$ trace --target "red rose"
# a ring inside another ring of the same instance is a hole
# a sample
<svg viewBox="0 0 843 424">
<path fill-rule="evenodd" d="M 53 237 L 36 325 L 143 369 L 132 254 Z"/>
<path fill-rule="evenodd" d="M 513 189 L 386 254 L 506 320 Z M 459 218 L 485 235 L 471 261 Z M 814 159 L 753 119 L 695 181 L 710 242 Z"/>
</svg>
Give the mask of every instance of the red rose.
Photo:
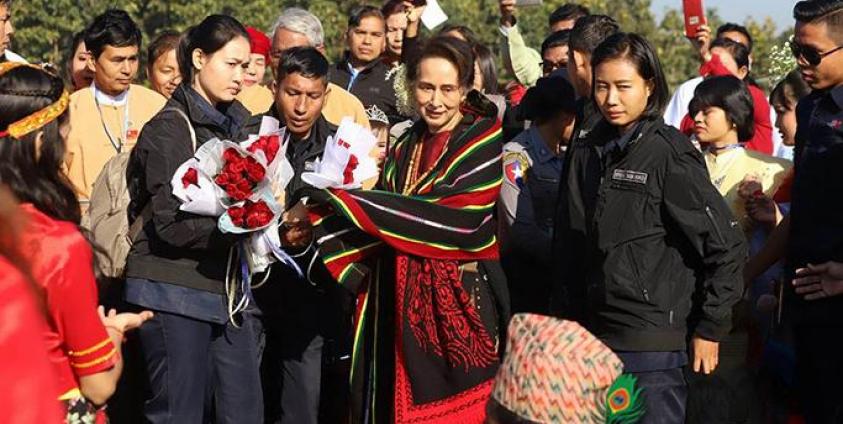
<svg viewBox="0 0 843 424">
<path fill-rule="evenodd" d="M 349 184 L 353 182 L 353 172 L 359 164 L 359 162 L 356 156 L 352 154 L 350 156 L 346 166 L 343 172 L 343 184 Z"/>
<path fill-rule="evenodd" d="M 246 206 L 246 215 L 245 220 L 247 228 L 258 228 L 267 225 L 272 219 L 274 215 L 272 211 L 264 201 L 262 200 L 256 202 L 247 202 Z"/>
<path fill-rule="evenodd" d="M 268 163 L 271 163 L 274 159 L 280 147 L 279 135 L 270 135 L 268 136 L 262 136 L 257 140 L 251 144 L 247 150 L 253 153 L 259 150 L 263 151 Z"/>
<path fill-rule="evenodd" d="M 216 176 L 214 182 L 218 185 L 223 188 L 227 185 L 228 181 L 228 175 L 224 173 L 221 173 Z"/>
<path fill-rule="evenodd" d="M 224 150 L 223 154 L 223 158 L 226 162 L 230 162 L 235 160 L 241 158 L 240 154 L 238 153 L 236 149 L 232 148 L 228 148 Z"/>
<path fill-rule="evenodd" d="M 246 172 L 253 183 L 257 183 L 263 180 L 266 174 L 265 168 L 259 163 L 255 162 L 256 163 L 248 163 L 246 168 Z"/>
<path fill-rule="evenodd" d="M 240 227 L 243 225 L 245 216 L 246 215 L 246 211 L 245 207 L 238 206 L 234 206 L 226 210 L 231 220 L 234 225 Z"/>
<path fill-rule="evenodd" d="M 198 171 L 194 168 L 189 168 L 185 173 L 182 178 L 182 182 L 185 189 L 189 187 L 191 184 L 198 186 Z"/>
<path fill-rule="evenodd" d="M 246 179 L 241 179 L 239 180 L 238 180 L 235 186 L 236 186 L 238 190 L 242 191 L 247 192 L 251 191 L 252 186 L 251 182 Z"/>
</svg>

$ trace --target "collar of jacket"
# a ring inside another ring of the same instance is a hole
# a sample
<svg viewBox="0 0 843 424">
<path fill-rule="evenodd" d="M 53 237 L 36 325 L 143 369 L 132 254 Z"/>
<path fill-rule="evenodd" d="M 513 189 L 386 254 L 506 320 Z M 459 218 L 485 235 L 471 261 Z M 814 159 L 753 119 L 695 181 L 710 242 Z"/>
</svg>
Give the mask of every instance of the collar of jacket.
<svg viewBox="0 0 843 424">
<path fill-rule="evenodd" d="M 600 121 L 586 138 L 588 144 L 602 149 L 611 143 L 616 143 L 624 153 L 637 143 L 631 142 L 650 137 L 664 125 L 663 117 L 655 117 L 655 118 L 645 119 L 638 122 L 633 132 L 621 146 L 617 141 L 622 137 L 618 133 L 617 128 L 609 123 L 604 119 L 600 119 Z"/>
<path fill-rule="evenodd" d="M 315 122 L 310 134 L 307 138 L 298 142 L 314 143 L 314 146 L 308 149 L 307 158 L 320 157 L 324 151 L 326 142 L 328 136 L 332 136 L 336 134 L 338 127 L 330 123 L 321 114 Z M 279 113 L 275 103 L 274 102 L 269 111 L 264 115 L 272 117 L 279 121 L 281 127 L 285 127 L 286 124 L 283 118 Z M 289 148 L 294 148 L 294 146 L 290 146 Z"/>
<path fill-rule="evenodd" d="M 185 112 L 195 126 L 204 126 L 217 128 L 225 133 L 230 137 L 236 136 L 239 129 L 245 125 L 251 116 L 250 112 L 236 100 L 230 103 L 225 104 L 221 104 L 218 108 L 214 108 L 190 87 L 184 84 L 180 84 L 174 92 L 171 98 L 183 106 Z"/>
<path fill-rule="evenodd" d="M 337 68 L 343 72 L 348 74 L 352 74 L 349 69 L 351 61 L 350 51 L 346 50 L 343 55 L 343 60 L 338 63 Z M 359 74 L 365 74 L 370 72 L 378 67 L 382 67 L 386 68 L 387 65 L 379 58 L 367 64 L 363 69 L 359 70 Z"/>
</svg>

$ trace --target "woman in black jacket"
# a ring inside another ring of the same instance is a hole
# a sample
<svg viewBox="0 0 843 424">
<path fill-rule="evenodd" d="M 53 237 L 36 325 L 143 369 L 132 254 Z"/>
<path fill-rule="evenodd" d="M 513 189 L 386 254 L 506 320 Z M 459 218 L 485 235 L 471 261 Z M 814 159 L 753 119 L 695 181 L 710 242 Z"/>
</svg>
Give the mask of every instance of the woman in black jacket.
<svg viewBox="0 0 843 424">
<path fill-rule="evenodd" d="M 653 47 L 639 35 L 622 33 L 611 36 L 596 49 L 592 57 L 593 99 L 604 120 L 569 149 L 560 202 L 561 208 L 556 239 L 561 265 L 559 286 L 568 313 L 581 321 L 588 329 L 614 350 L 624 362 L 625 372 L 635 375 L 646 399 L 647 413 L 642 422 L 683 423 L 685 419 L 686 386 L 681 368 L 688 363 L 686 336 L 691 334 L 691 359 L 694 371 L 709 373 L 717 366 L 719 341 L 729 330 L 732 307 L 740 297 L 741 267 L 745 254 L 743 238 L 724 201 L 709 180 L 702 156 L 685 137 L 660 119 L 668 96 L 667 86 Z"/>
<path fill-rule="evenodd" d="M 131 201 L 129 209 L 130 220 L 143 219 L 143 229 L 134 244 L 127 260 L 126 301 L 155 311 L 155 319 L 146 325 L 140 337 L 150 380 L 152 397 L 145 403 L 145 419 L 152 423 L 175 422 L 196 423 L 208 421 L 207 411 L 215 410 L 215 423 L 262 423 L 262 411 L 255 318 L 247 312 L 231 318 L 240 326 L 234 326 L 229 319 L 225 284 L 228 255 L 238 238 L 219 232 L 215 218 L 196 215 L 179 211 L 180 202 L 172 193 L 170 182 L 178 167 L 194 155 L 192 136 L 198 146 L 212 138 L 242 140 L 250 133 L 257 133 L 257 126 L 247 110 L 234 98 L 240 90 L 249 59 L 250 47 L 247 31 L 239 22 L 227 16 L 211 15 L 182 38 L 178 50 L 179 65 L 184 79 L 164 108 L 144 128 L 130 158 L 127 173 Z M 214 399 L 215 407 L 207 404 Z"/>
</svg>

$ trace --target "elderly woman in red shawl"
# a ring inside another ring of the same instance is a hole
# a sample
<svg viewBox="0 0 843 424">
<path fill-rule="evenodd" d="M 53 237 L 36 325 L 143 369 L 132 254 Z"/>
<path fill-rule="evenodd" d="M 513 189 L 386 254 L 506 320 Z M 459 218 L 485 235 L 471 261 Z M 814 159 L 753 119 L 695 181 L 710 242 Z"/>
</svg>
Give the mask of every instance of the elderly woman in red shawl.
<svg viewBox="0 0 843 424">
<path fill-rule="evenodd" d="M 420 119 L 389 148 L 377 190 L 310 190 L 310 202 L 328 206 L 309 210 L 319 256 L 339 283 L 360 295 L 353 358 L 352 381 L 352 422 L 481 423 L 499 361 L 500 331 L 508 317 L 508 297 L 499 264 L 493 212 L 501 183 L 501 126 L 494 106 L 476 91 L 471 91 L 475 61 L 470 46 L 459 39 L 438 37 L 429 42 L 415 64 L 409 64 L 408 78 Z"/>
</svg>

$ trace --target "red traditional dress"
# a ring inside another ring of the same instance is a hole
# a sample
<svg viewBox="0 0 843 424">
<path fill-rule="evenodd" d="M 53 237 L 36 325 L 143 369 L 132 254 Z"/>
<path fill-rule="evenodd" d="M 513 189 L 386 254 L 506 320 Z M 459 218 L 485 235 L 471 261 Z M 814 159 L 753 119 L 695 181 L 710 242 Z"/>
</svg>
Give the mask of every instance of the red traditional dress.
<svg viewBox="0 0 843 424">
<path fill-rule="evenodd" d="M 473 92 L 462 122 L 450 133 L 429 134 L 423 121 L 419 121 L 390 148 L 377 190 L 333 190 L 311 193 L 311 198 L 328 203 L 332 212 L 314 212 L 311 216 L 321 257 L 338 282 L 354 292 L 364 292 L 360 303 L 361 315 L 357 323 L 352 372 L 352 423 L 482 423 L 485 418 L 485 407 L 499 363 L 499 333 L 508 315 L 507 291 L 499 266 L 493 212 L 501 183 L 501 127 L 493 107 Z"/>
<path fill-rule="evenodd" d="M 5 258 L 0 255 L 0 383 L 0 410 L 5 422 L 20 424 L 51 424 L 63 422 L 64 415 L 60 411 L 60 405 L 53 394 L 56 390 L 54 373 L 46 354 L 42 337 L 46 324 L 35 300 L 35 294 L 22 273 Z"/>
<path fill-rule="evenodd" d="M 65 402 L 69 410 L 78 411 L 84 402 L 79 389 L 78 378 L 109 370 L 120 360 L 119 352 L 112 342 L 97 313 L 98 299 L 97 288 L 93 271 L 93 257 L 91 247 L 73 223 L 55 220 L 40 212 L 32 204 L 23 204 L 20 209 L 27 215 L 28 226 L 20 235 L 20 252 L 28 264 L 32 277 L 43 288 L 47 310 L 49 326 L 44 333 L 48 356 L 57 379 L 55 398 Z"/>
</svg>

